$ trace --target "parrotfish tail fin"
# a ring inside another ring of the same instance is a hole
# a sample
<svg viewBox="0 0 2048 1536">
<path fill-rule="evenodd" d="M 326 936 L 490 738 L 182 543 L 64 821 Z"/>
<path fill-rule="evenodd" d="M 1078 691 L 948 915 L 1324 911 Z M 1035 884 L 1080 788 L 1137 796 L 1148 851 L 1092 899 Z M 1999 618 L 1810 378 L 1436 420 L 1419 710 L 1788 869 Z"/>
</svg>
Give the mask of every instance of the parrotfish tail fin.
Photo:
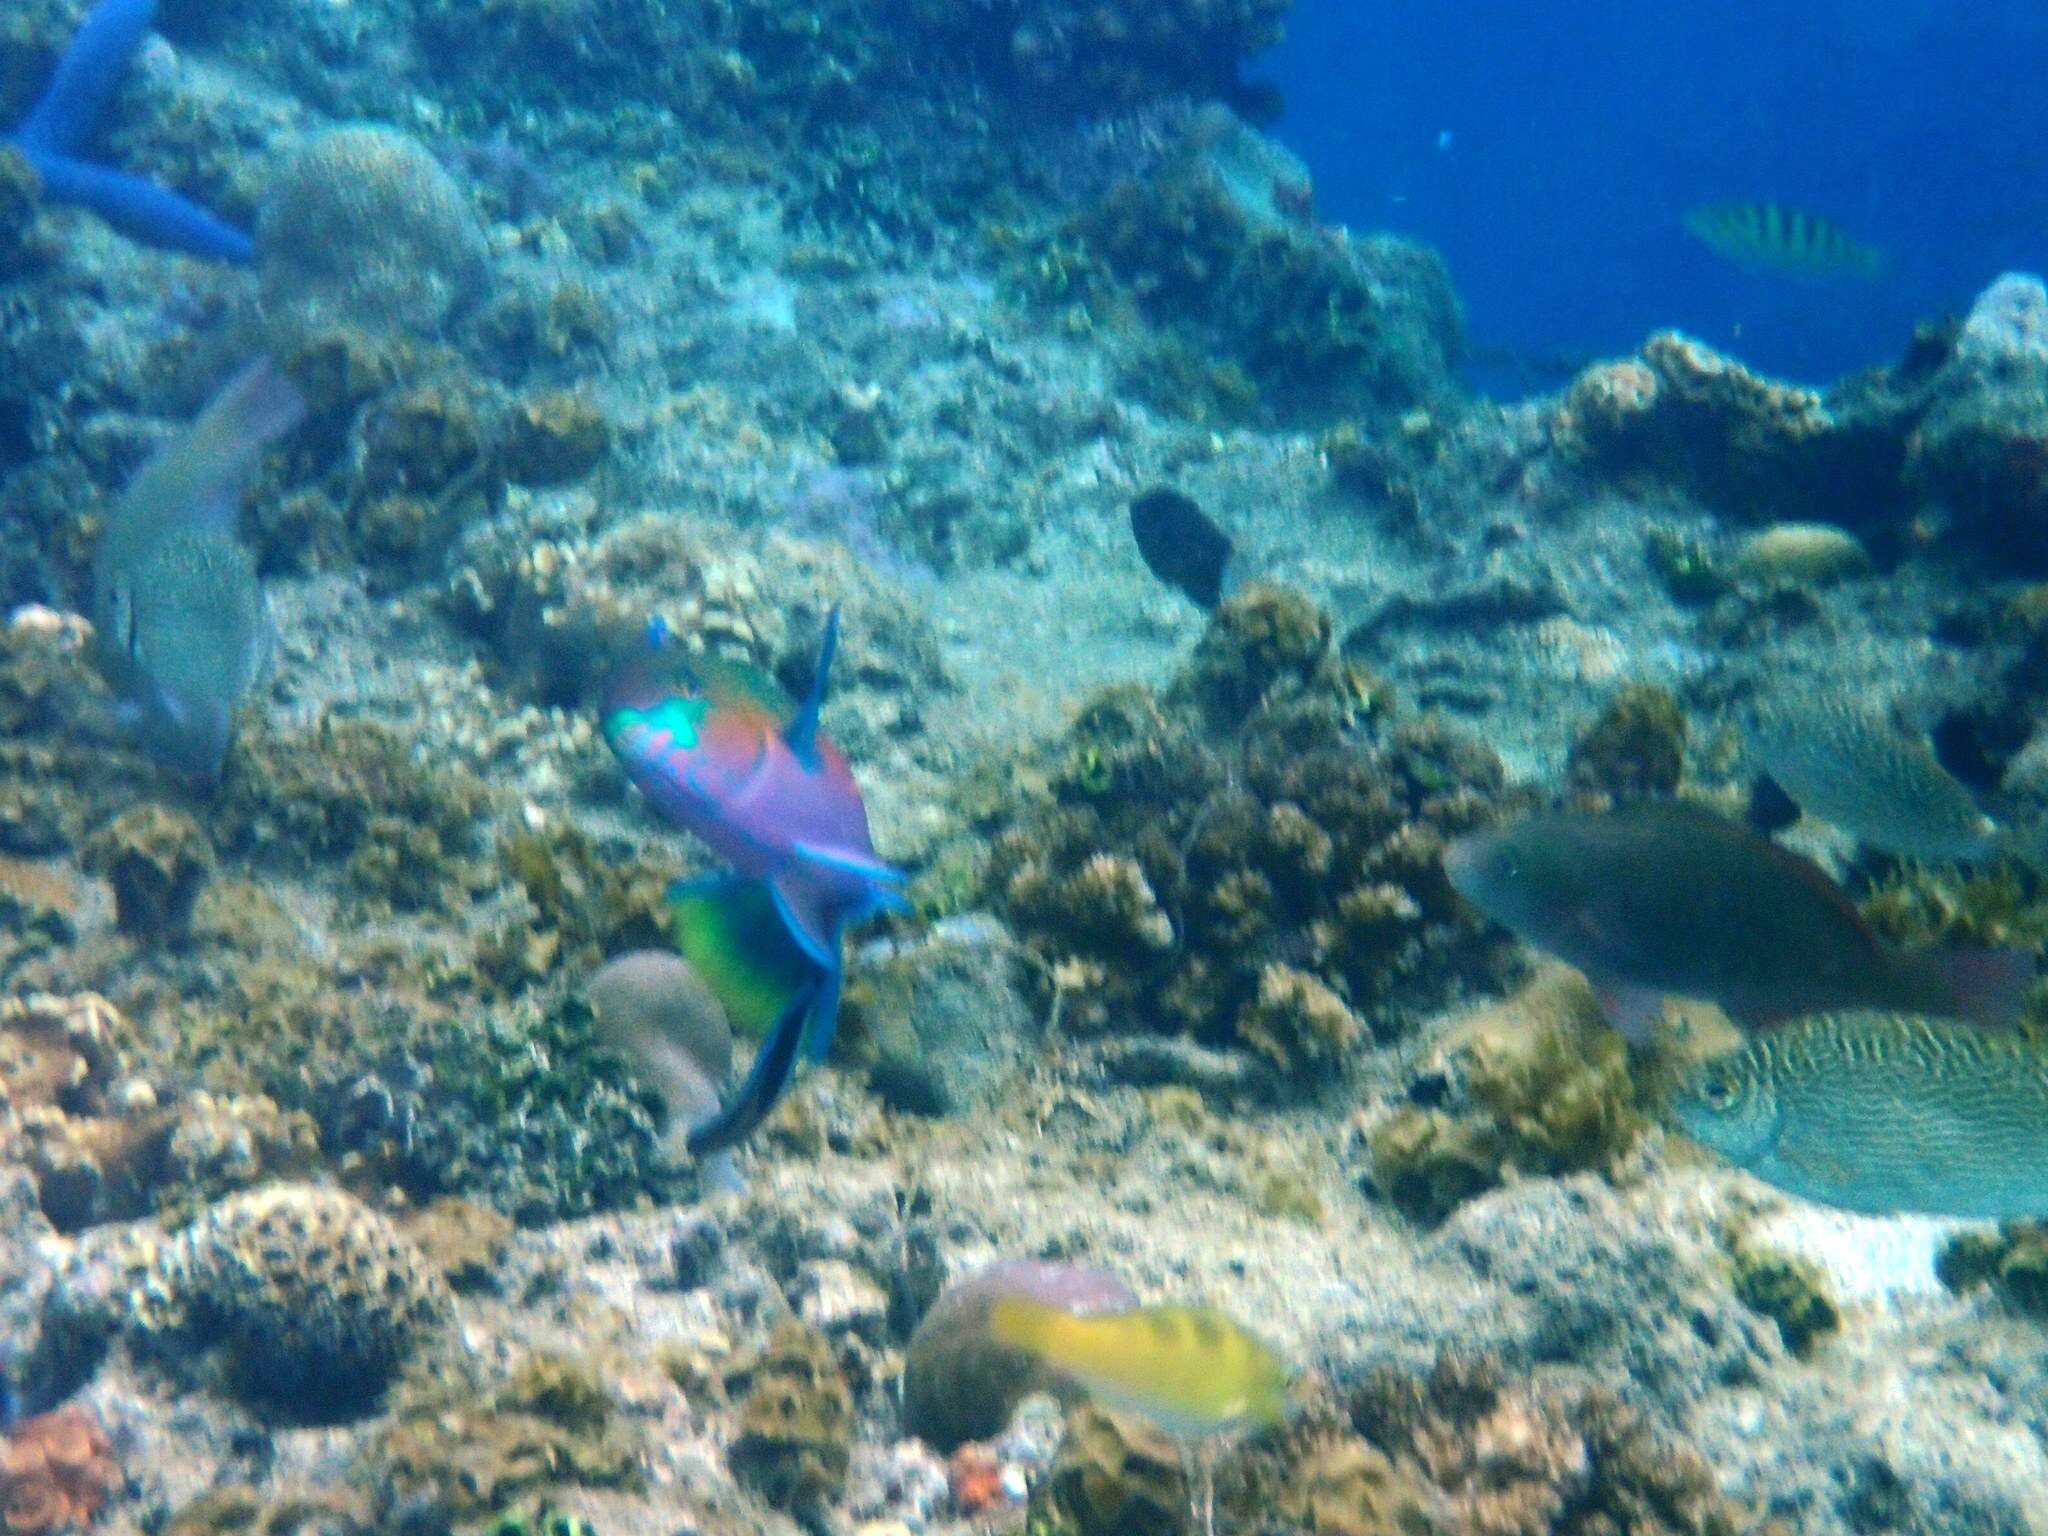
<svg viewBox="0 0 2048 1536">
<path fill-rule="evenodd" d="M 700 1161 L 700 1178 L 704 1191 L 715 1194 L 737 1195 L 745 1192 L 746 1184 L 736 1165 L 729 1148 L 708 1152 Z"/>
<path fill-rule="evenodd" d="M 671 631 L 665 619 L 659 613 L 650 613 L 646 621 L 644 632 L 646 648 L 649 652 L 659 652 L 671 639 Z"/>
<path fill-rule="evenodd" d="M 67 155 L 78 149 L 101 118 L 154 17 L 155 0 L 103 0 L 86 15 L 59 60 L 46 91 L 14 134 L 19 147 L 33 155 Z"/>
<path fill-rule="evenodd" d="M 2014 948 L 1943 950 L 1929 957 L 1946 996 L 1945 1013 L 1997 1030 L 2014 1027 L 2020 1015 L 2023 999 L 2035 976 L 2032 958 L 2026 951 Z"/>
<path fill-rule="evenodd" d="M 256 260 L 252 238 L 197 203 L 147 179 L 65 155 L 31 150 L 26 155 L 38 174 L 47 200 L 85 208 L 136 243 L 229 264 L 248 265 Z"/>
<path fill-rule="evenodd" d="M 808 770 L 817 768 L 816 745 L 820 716 L 828 685 L 830 669 L 836 653 L 839 630 L 839 608 L 836 603 L 828 612 L 811 687 L 785 731 L 785 739 L 803 767 Z"/>
<path fill-rule="evenodd" d="M 689 1130 L 685 1146 L 694 1158 L 708 1158 L 739 1144 L 764 1120 L 789 1084 L 816 992 L 816 984 L 791 1000 L 763 1043 L 745 1079 L 722 1111 Z"/>
<path fill-rule="evenodd" d="M 821 1064 L 827 1059 L 835 1032 L 844 968 L 836 962 L 823 973 L 816 996 L 812 1000 L 804 1029 L 803 1048 L 805 1058 L 814 1065 Z"/>
<path fill-rule="evenodd" d="M 672 937 L 678 951 L 720 1002 L 735 1033 L 754 1041 L 769 1036 L 788 1014 L 795 1000 L 815 996 L 826 969 L 790 931 L 774 893 L 761 881 L 727 873 L 674 882 L 667 891 Z"/>
</svg>

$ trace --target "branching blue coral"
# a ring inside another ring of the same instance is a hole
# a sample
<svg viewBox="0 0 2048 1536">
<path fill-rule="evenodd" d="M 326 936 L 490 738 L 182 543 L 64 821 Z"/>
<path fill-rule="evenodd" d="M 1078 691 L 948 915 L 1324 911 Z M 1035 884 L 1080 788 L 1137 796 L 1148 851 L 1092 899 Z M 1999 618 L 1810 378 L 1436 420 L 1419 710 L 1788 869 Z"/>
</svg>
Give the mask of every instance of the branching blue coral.
<svg viewBox="0 0 2048 1536">
<path fill-rule="evenodd" d="M 144 178 L 86 160 L 77 151 L 103 114 L 155 14 L 155 0 L 101 0 L 86 16 L 57 65 L 44 94 L 13 133 L 0 140 L 22 154 L 37 173 L 47 199 L 86 208 L 138 243 L 224 262 L 246 264 L 254 260 L 251 238 L 189 199 Z"/>
</svg>

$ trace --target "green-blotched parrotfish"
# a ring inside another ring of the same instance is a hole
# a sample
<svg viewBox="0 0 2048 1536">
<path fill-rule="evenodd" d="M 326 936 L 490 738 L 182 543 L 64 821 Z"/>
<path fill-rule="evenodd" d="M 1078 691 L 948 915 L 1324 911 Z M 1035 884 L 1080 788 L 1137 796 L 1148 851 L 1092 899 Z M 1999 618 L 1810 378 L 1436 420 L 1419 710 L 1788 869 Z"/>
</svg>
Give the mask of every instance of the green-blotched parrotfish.
<svg viewBox="0 0 2048 1536">
<path fill-rule="evenodd" d="M 1886 1012 L 1853 1011 L 1804 1017 L 1697 1066 L 1673 1094 L 1667 1110 L 1682 1131 L 1766 1182 L 1806 1199 L 1863 1213 L 1914 1212 L 1976 1219 L 2008 1219 L 2048 1214 L 2048 1055 L 2016 1032 L 1990 1033 L 1966 1023 Z"/>
<path fill-rule="evenodd" d="M 732 866 L 734 878 L 709 885 L 687 883 L 672 891 L 679 947 L 724 1003 L 737 1032 L 766 1028 L 754 1067 L 721 1118 L 691 1133 L 692 1152 L 731 1144 L 751 1131 L 786 1086 L 800 1046 L 815 1061 L 823 1058 L 832 1037 L 842 968 L 841 936 L 848 927 L 899 902 L 903 875 L 875 856 L 861 797 L 845 758 L 818 727 L 838 630 L 837 609 L 828 617 L 810 694 L 795 707 L 766 675 L 744 664 L 687 654 L 681 646 L 657 641 L 648 655 L 620 670 L 606 688 L 601 729 L 631 778 L 665 816 L 695 834 Z"/>
<path fill-rule="evenodd" d="M 1880 941 L 1842 890 L 1814 864 L 1721 817 L 1684 803 L 1649 801 L 1597 814 L 1542 814 L 1507 828 L 1460 839 L 1446 852 L 1445 869 L 1459 893 L 1517 936 L 1581 969 L 1600 992 L 1619 1028 L 1639 1039 L 1666 993 L 1712 1001 L 1744 1024 L 1759 1026 L 1829 1009 L 1878 1008 L 1967 1018 L 1991 1025 L 2011 1024 L 2032 967 L 2020 951 L 1897 951 Z"/>
</svg>

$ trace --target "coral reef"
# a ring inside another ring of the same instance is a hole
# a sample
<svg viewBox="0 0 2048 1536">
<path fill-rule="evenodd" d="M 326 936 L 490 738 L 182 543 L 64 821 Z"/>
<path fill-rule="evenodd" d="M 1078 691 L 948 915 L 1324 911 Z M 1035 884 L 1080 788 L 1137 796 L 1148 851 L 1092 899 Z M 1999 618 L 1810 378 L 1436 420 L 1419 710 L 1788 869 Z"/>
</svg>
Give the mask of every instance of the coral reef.
<svg viewBox="0 0 2048 1536">
<path fill-rule="evenodd" d="M 229 1198 L 206 1211 L 161 1252 L 138 1298 L 134 1323 L 160 1345 L 169 1336 L 224 1341 L 232 1380 L 245 1394 L 294 1413 L 342 1417 L 375 1405 L 402 1366 L 447 1318 L 448 1296 L 441 1279 L 389 1221 L 341 1192 L 308 1185 L 282 1184 Z"/>
<path fill-rule="evenodd" d="M 270 185 L 256 228 L 265 306 L 277 354 L 290 355 L 296 343 L 335 324 L 351 325 L 372 332 L 430 335 L 459 303 L 476 297 L 487 270 L 485 242 L 467 199 L 426 149 L 404 133 L 371 124 L 325 129 L 308 137 L 285 162 Z"/>
<path fill-rule="evenodd" d="M 1450 891 L 1441 868 L 1442 840 L 1498 815 L 1504 777 L 1489 753 L 1430 719 L 1388 723 L 1374 680 L 1330 651 L 1328 620 L 1298 596 L 1253 584 L 1219 607 L 1185 672 L 1160 696 L 1127 687 L 1099 693 L 1087 704 L 1048 768 L 1049 789 L 994 840 L 986 887 L 1058 991 L 1062 1021 L 1080 1030 L 1149 1029 L 1190 1033 L 1203 1042 L 1246 1045 L 1287 1074 L 1327 1080 L 1365 1024 L 1381 1034 L 1397 1030 L 1405 1009 L 1442 998 L 1457 980 L 1489 974 L 1496 953 Z"/>
<path fill-rule="evenodd" d="M 1083 1403 L 1069 1413 L 1064 1438 L 1047 1478 L 1033 1494 L 1028 1529 L 1050 1536 L 1172 1536 L 1187 1529 L 1190 1503 L 1181 1447 L 1170 1435 L 1142 1419 Z"/>
<path fill-rule="evenodd" d="M 1568 796 L 1591 809 L 1614 801 L 1674 795 L 1685 770 L 1686 719 L 1669 690 L 1654 684 L 1634 684 L 1617 691 L 1586 731 L 1574 742 L 1567 760 L 1565 779 Z"/>
<path fill-rule="evenodd" d="M 1079 287 L 1085 296 L 1090 272 L 1099 292 L 1127 292 L 1140 311 L 1199 355 L 1234 359 L 1269 404 L 1322 419 L 1450 406 L 1458 397 L 1452 374 L 1460 348 L 1461 315 L 1447 276 L 1433 252 L 1387 235 L 1360 239 L 1319 227 L 1308 215 L 1308 179 L 1301 166 L 1219 109 L 1195 116 L 1173 152 L 1149 176 L 1119 180 L 1038 262 L 1038 288 L 1046 297 L 1063 301 L 1077 284 L 1062 250 L 1084 251 Z"/>
<path fill-rule="evenodd" d="M 1736 1295 L 1745 1305 L 1776 1322 L 1787 1349 L 1804 1356 L 1817 1340 L 1840 1329 L 1841 1315 L 1830 1296 L 1823 1273 L 1813 1262 L 1795 1255 L 1740 1243 L 1734 1253 Z"/>
<path fill-rule="evenodd" d="M 1412 1084 L 1408 1102 L 1372 1130 L 1368 1148 L 1373 1182 L 1386 1198 L 1418 1221 L 1438 1222 L 1464 1201 L 1519 1176 L 1618 1169 L 1646 1127 L 1623 1041 L 1604 1021 L 1583 978 L 1563 967 L 1549 967 L 1508 1000 L 1484 1008 L 1451 1025 Z"/>
<path fill-rule="evenodd" d="M 1719 1495 L 1713 1471 L 1696 1453 L 1655 1428 L 1607 1389 L 1560 1380 L 1512 1381 L 1494 1360 L 1444 1355 L 1427 1376 L 1417 1377 L 1387 1366 L 1370 1371 L 1348 1394 L 1349 1415 L 1360 1434 L 1387 1454 L 1410 1459 L 1433 1489 L 1448 1530 L 1474 1533 L 1555 1533 L 1559 1536 L 1588 1536 L 1620 1530 L 1647 1536 L 1731 1536 L 1750 1527 L 1742 1509 Z"/>
<path fill-rule="evenodd" d="M 762 1352 L 727 1384 L 746 1383 L 738 1401 L 738 1430 L 728 1455 L 735 1476 L 777 1508 L 806 1518 L 829 1506 L 845 1485 L 855 1424 L 850 1392 L 828 1342 L 815 1330 L 792 1319 L 777 1325 Z"/>
<path fill-rule="evenodd" d="M 998 1343 L 988 1335 L 988 1315 L 996 1298 L 1018 1295 L 1076 1311 L 1116 1310 L 1137 1305 L 1137 1298 L 1120 1280 L 1105 1271 L 1055 1261 L 1021 1259 L 998 1261 L 959 1279 L 942 1292 L 913 1332 L 905 1356 L 903 1387 L 904 1427 L 942 1451 L 951 1451 L 964 1441 L 988 1439 L 1003 1430 L 1019 1401 L 1034 1392 L 1054 1389 L 1055 1381 L 1036 1358 Z"/>
<path fill-rule="evenodd" d="M 135 937 L 160 941 L 175 940 L 186 934 L 201 885 L 214 866 L 213 850 L 204 832 L 189 814 L 155 803 L 133 807 L 103 827 L 84 851 L 86 864 L 109 880 L 114 888 L 117 920 L 122 930 Z"/>
<path fill-rule="evenodd" d="M 2036 1222 L 2009 1223 L 1994 1233 L 1975 1231 L 1961 1233 L 1952 1238 L 1938 1256 L 1937 1273 L 1949 1288 L 1960 1291 L 1989 1283 L 2018 1310 L 2037 1316 L 2048 1316 L 2048 1225 Z"/>
</svg>

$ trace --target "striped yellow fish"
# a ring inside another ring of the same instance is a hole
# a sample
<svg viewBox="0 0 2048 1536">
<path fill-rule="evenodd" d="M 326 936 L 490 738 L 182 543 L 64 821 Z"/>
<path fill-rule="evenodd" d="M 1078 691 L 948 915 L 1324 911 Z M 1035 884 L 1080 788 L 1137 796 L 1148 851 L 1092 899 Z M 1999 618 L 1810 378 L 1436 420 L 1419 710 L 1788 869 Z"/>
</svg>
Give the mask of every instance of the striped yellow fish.
<svg viewBox="0 0 2048 1536">
<path fill-rule="evenodd" d="M 1206 1308 L 1163 1306 L 1084 1316 L 1016 1296 L 996 1299 L 988 1321 L 993 1339 L 1035 1356 L 1084 1387 L 1102 1404 L 1146 1417 L 1170 1433 L 1193 1439 L 1239 1426 L 1276 1423 L 1284 1417 L 1287 1369 L 1276 1352 L 1224 1313 Z"/>
<path fill-rule="evenodd" d="M 1807 209 L 1768 201 L 1737 201 L 1704 205 L 1685 212 L 1683 223 L 1688 232 L 1719 255 L 1743 267 L 1799 276 L 1876 276 L 1884 265 L 1879 251 L 1859 241 L 1828 219 Z"/>
</svg>

